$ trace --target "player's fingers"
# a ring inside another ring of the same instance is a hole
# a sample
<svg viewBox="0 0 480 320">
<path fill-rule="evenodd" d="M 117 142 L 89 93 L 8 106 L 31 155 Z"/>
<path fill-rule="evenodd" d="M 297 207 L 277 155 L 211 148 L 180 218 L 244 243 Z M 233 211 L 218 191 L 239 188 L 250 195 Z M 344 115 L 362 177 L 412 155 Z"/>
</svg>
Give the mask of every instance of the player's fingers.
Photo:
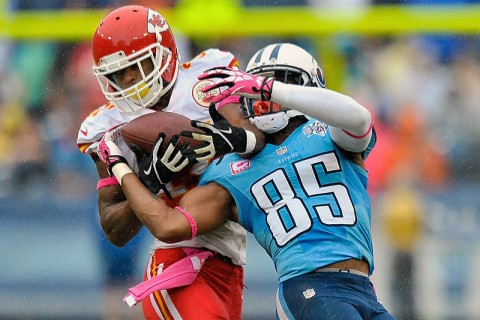
<svg viewBox="0 0 480 320">
<path fill-rule="evenodd" d="M 230 88 L 223 91 L 219 94 L 214 97 L 212 101 L 214 104 L 218 103 L 223 100 L 227 98 L 232 94 L 232 90 Z"/>
<path fill-rule="evenodd" d="M 142 181 L 144 184 L 152 193 L 157 194 L 159 192 L 160 188 L 160 186 L 158 184 L 152 183 L 149 181 Z"/>
<path fill-rule="evenodd" d="M 225 119 L 218 111 L 214 103 L 211 103 L 209 107 L 209 112 L 210 116 L 212 119 L 214 124 L 215 124 L 219 122 L 224 121 Z"/>
<path fill-rule="evenodd" d="M 230 81 L 218 81 L 210 85 L 208 85 L 202 88 L 201 91 L 204 93 L 206 93 L 212 90 L 217 89 L 218 89 L 225 86 L 230 87 L 232 86 L 232 82 Z M 209 98 L 211 97 L 207 97 L 207 100 Z M 209 102 L 211 102 L 210 101 L 206 101 Z"/>
<path fill-rule="evenodd" d="M 145 151 L 141 147 L 136 144 L 130 144 L 129 146 L 131 150 L 132 150 L 135 155 L 137 159 L 138 160 L 139 160 L 145 157 L 146 155 Z"/>
<path fill-rule="evenodd" d="M 208 152 L 203 154 L 197 155 L 196 154 L 195 159 L 199 162 L 201 162 L 208 161 L 214 157 L 214 154 L 210 153 L 212 152 Z"/>
<path fill-rule="evenodd" d="M 191 126 L 195 128 L 197 128 L 203 130 L 203 123 L 205 122 L 195 120 L 191 120 Z M 183 130 L 180 134 L 181 136 L 183 132 L 183 136 L 188 136 L 188 134 L 194 132 L 187 130 Z M 189 136 L 190 138 L 191 136 L 191 135 Z"/>
<path fill-rule="evenodd" d="M 225 67 L 215 67 L 207 70 L 202 74 L 197 77 L 200 80 L 214 78 L 225 78 L 231 75 L 227 73 L 229 70 Z"/>
<path fill-rule="evenodd" d="M 167 188 L 165 184 L 161 184 L 160 187 L 160 188 L 164 193 L 170 200 L 173 200 L 173 198 L 170 192 Z"/>
<path fill-rule="evenodd" d="M 177 172 L 184 168 L 188 163 L 188 159 L 184 158 L 180 151 L 177 151 L 175 154 L 173 159 L 172 160 L 172 166 L 173 172 Z"/>
<path fill-rule="evenodd" d="M 175 158 L 176 154 L 176 150 L 174 145 L 170 143 L 169 143 L 165 151 L 162 156 L 161 161 L 164 164 L 169 168 L 171 169 L 171 165 Z"/>
<path fill-rule="evenodd" d="M 205 142 L 195 147 L 193 147 L 189 144 L 184 145 L 181 150 L 182 155 L 186 157 L 195 156 L 196 156 L 200 153 L 204 153 L 208 148 L 210 144 L 209 142 Z"/>
<path fill-rule="evenodd" d="M 161 145 L 163 142 L 166 136 L 164 132 L 159 132 L 156 138 L 155 143 L 156 144 L 157 144 Z"/>
<path fill-rule="evenodd" d="M 172 146 L 177 147 L 180 137 L 179 135 L 176 135 L 172 136 L 172 137 L 169 142 L 169 144 L 174 145 Z"/>
<path fill-rule="evenodd" d="M 183 156 L 180 149 L 175 148 L 175 146 L 171 143 L 170 142 L 162 158 L 162 162 L 167 168 L 173 172 L 179 172 L 189 164 L 188 158 Z"/>
<path fill-rule="evenodd" d="M 187 157 L 189 164 L 192 164 L 193 165 L 199 162 L 196 157 L 192 156 L 188 157 Z"/>
<path fill-rule="evenodd" d="M 161 132 L 157 135 L 156 141 L 152 151 L 153 159 L 155 162 L 158 156 L 159 158 L 159 151 L 162 149 L 160 148 L 165 138 L 165 133 Z"/>
<path fill-rule="evenodd" d="M 215 150 L 210 143 L 205 143 L 207 144 L 201 144 L 203 145 L 189 150 L 194 150 L 196 156 L 202 157 L 206 156 L 207 153 L 215 154 Z"/>
<path fill-rule="evenodd" d="M 207 133 L 207 129 L 204 130 L 206 132 L 205 134 L 193 132 L 191 131 L 184 131 L 180 132 L 179 136 L 180 136 L 196 140 L 201 141 L 205 141 L 210 143 L 212 142 L 212 138 L 210 134 L 210 130 L 209 129 Z M 203 128 L 199 128 L 201 129 L 203 130 Z"/>
</svg>

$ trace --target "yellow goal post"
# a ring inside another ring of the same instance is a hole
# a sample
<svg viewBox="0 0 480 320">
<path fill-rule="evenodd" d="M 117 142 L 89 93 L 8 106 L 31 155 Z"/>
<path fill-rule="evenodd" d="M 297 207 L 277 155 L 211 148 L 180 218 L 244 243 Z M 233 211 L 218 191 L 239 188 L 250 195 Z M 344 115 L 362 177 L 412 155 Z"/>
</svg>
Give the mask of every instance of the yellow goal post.
<svg viewBox="0 0 480 320">
<path fill-rule="evenodd" d="M 195 1 L 181 1 L 173 8 L 157 8 L 173 28 L 192 38 L 206 38 L 276 36 L 282 37 L 297 36 L 305 36 L 312 37 L 341 34 L 376 35 L 395 35 L 421 33 L 470 35 L 480 33 L 480 5 L 449 5 L 433 6 L 391 5 L 369 6 L 362 8 L 332 8 L 326 9 L 318 7 L 242 7 L 237 0 L 197 0 Z M 5 1 L 0 0 L 0 6 L 4 6 L 0 14 L 0 38 L 17 40 L 24 39 L 36 39 L 66 41 L 76 41 L 90 39 L 99 21 L 108 11 L 107 9 L 75 10 L 23 11 L 13 12 L 7 10 Z"/>
</svg>

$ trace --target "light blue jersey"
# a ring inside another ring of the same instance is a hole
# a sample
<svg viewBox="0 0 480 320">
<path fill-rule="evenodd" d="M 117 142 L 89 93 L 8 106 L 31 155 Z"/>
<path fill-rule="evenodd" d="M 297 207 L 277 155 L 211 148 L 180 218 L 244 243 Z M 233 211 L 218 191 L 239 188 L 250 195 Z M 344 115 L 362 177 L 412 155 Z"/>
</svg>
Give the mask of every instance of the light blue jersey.
<svg viewBox="0 0 480 320">
<path fill-rule="evenodd" d="M 281 282 L 296 276 L 309 273 L 318 268 L 337 262 L 353 258 L 369 262 L 370 274 L 374 270 L 371 234 L 371 212 L 369 196 L 367 192 L 367 172 L 347 158 L 331 139 L 327 125 L 313 118 L 305 124 L 299 127 L 279 146 L 269 144 L 257 155 L 249 159 L 244 159 L 235 154 L 226 155 L 220 162 L 214 161 L 203 174 L 200 184 L 206 184 L 213 181 L 225 187 L 232 194 L 238 208 L 239 222 L 245 229 L 253 234 L 259 243 L 271 257 Z M 370 152 L 376 142 L 374 134 L 365 156 Z"/>
</svg>

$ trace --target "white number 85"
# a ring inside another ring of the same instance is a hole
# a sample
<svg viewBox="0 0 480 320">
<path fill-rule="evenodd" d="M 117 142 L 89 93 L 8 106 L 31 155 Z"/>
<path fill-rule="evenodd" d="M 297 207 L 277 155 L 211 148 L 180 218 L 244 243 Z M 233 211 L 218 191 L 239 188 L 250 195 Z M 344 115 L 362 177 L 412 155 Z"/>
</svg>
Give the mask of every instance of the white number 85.
<svg viewBox="0 0 480 320">
<path fill-rule="evenodd" d="M 284 246 L 295 237 L 311 229 L 313 220 L 305 203 L 301 198 L 297 197 L 291 183 L 283 170 L 279 169 L 258 181 L 251 187 L 251 191 L 259 206 L 265 213 L 267 217 L 267 223 L 278 246 Z M 300 161 L 294 164 L 299 183 L 307 197 L 326 195 L 332 195 L 337 204 L 340 214 L 335 215 L 328 203 L 320 203 L 313 207 L 320 221 L 326 225 L 353 225 L 356 221 L 355 209 L 346 186 L 340 183 L 325 185 L 321 185 L 314 166 L 323 165 L 325 175 L 340 171 L 340 165 L 335 153 L 330 152 Z"/>
</svg>

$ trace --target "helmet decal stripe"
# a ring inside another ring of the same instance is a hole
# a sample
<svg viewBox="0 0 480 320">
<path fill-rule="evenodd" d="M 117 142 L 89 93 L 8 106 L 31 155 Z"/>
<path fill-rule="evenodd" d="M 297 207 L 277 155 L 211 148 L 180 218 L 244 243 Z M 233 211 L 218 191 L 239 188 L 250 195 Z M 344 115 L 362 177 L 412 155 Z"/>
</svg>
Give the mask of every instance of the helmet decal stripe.
<svg viewBox="0 0 480 320">
<path fill-rule="evenodd" d="M 255 63 L 259 63 L 261 59 L 263 53 L 265 49 L 264 47 L 263 49 L 262 49 L 258 52 L 256 57 L 255 59 Z"/>
<path fill-rule="evenodd" d="M 279 52 L 282 45 L 283 44 L 279 44 L 275 46 L 272 51 L 270 55 L 270 60 L 273 59 L 277 59 L 278 57 Z"/>
</svg>

